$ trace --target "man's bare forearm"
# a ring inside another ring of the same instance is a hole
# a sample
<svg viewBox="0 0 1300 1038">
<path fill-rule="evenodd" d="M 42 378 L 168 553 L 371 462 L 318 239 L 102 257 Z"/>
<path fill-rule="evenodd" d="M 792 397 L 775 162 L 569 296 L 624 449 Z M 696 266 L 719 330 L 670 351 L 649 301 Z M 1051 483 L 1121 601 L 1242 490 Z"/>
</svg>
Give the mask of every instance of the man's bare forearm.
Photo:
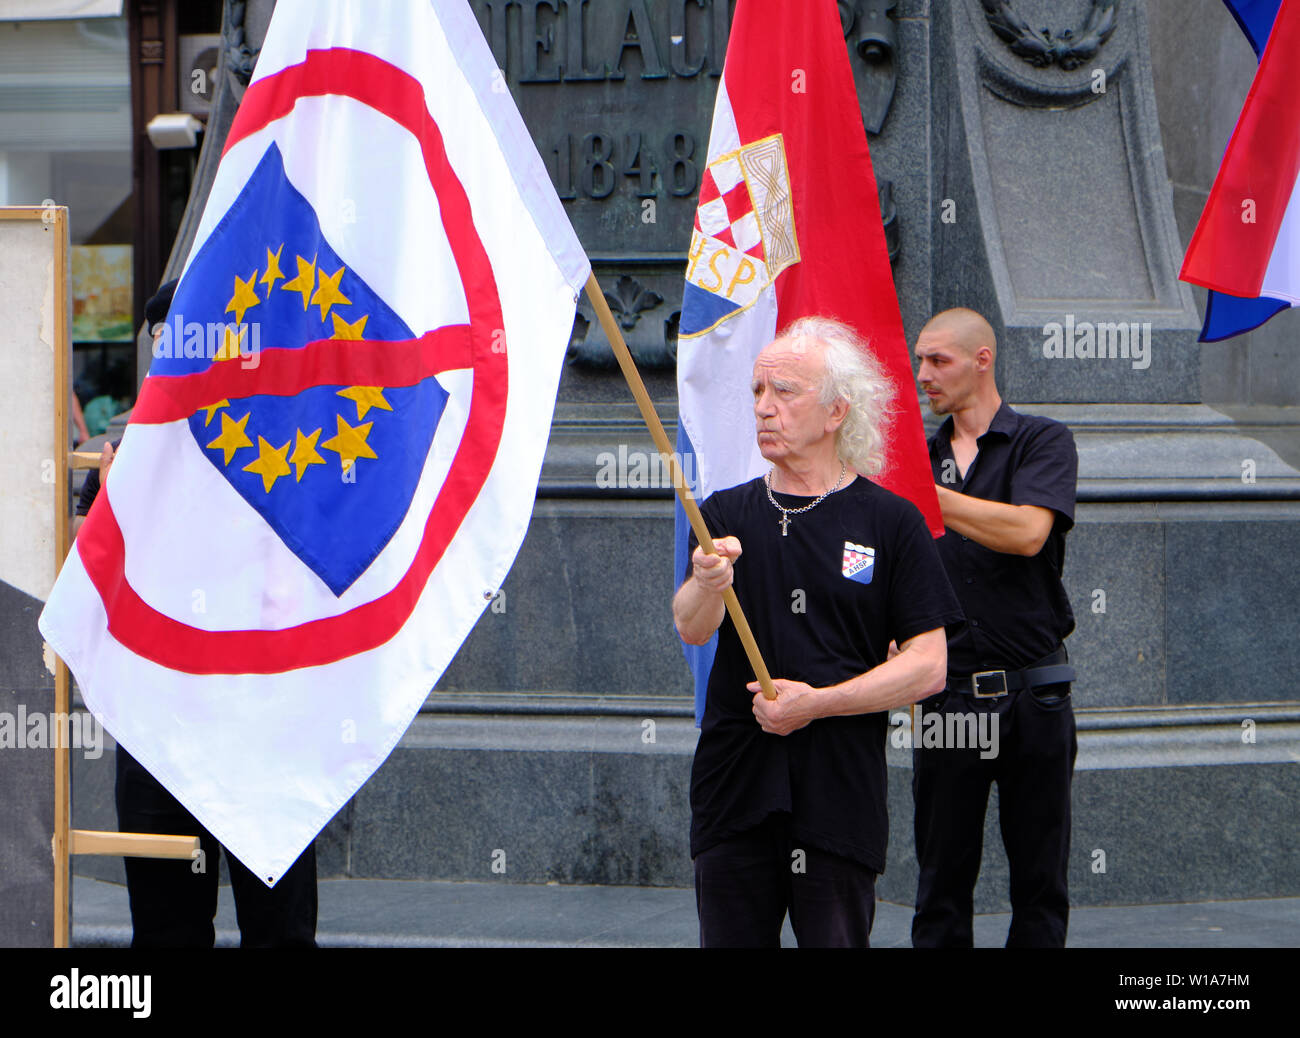
<svg viewBox="0 0 1300 1038">
<path fill-rule="evenodd" d="M 705 644 L 721 624 L 725 609 L 723 595 L 703 588 L 693 576 L 689 576 L 674 597 L 672 605 L 675 626 L 681 639 L 688 644 L 699 645 Z"/>
<path fill-rule="evenodd" d="M 691 574 L 679 589 L 673 600 L 674 623 L 681 639 L 688 644 L 701 645 L 706 643 L 720 625 L 725 611 L 724 591 L 733 584 L 733 562 L 742 555 L 742 546 L 737 538 L 729 536 L 714 538 L 713 552 L 706 553 L 698 547 L 691 555 Z"/>
<path fill-rule="evenodd" d="M 995 551 L 1026 556 L 1037 555 L 1051 531 L 1054 516 L 1049 509 L 1031 505 L 1012 505 L 965 495 L 942 486 L 936 487 L 945 527 Z"/>
<path fill-rule="evenodd" d="M 947 655 L 946 634 L 942 627 L 909 639 L 896 655 L 867 672 L 837 685 L 820 690 L 821 716 L 837 716 L 876 712 L 912 704 L 943 690 L 947 677 Z"/>
<path fill-rule="evenodd" d="M 769 701 L 762 698 L 757 681 L 746 687 L 754 693 L 753 706 L 755 716 L 764 731 L 784 736 L 820 718 L 880 712 L 919 701 L 942 689 L 946 680 L 946 636 L 943 627 L 911 638 L 896 655 L 865 673 L 834 686 L 814 688 L 802 682 L 776 678 L 777 699 Z"/>
</svg>

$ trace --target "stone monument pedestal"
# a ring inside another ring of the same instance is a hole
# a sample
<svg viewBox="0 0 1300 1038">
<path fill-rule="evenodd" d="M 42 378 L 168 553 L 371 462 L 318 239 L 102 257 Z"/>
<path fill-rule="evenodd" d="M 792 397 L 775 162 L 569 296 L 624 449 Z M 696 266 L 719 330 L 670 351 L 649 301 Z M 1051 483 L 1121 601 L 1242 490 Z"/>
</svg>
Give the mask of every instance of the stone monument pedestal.
<svg viewBox="0 0 1300 1038">
<path fill-rule="evenodd" d="M 909 343 L 930 314 L 957 304 L 983 311 L 999 334 L 998 384 L 1012 406 L 1068 423 L 1081 458 L 1076 526 L 1067 539 L 1065 581 L 1078 626 L 1067 644 L 1080 676 L 1073 689 L 1080 731 L 1070 883 L 1075 905 L 1300 895 L 1295 805 L 1300 748 L 1299 645 L 1293 611 L 1300 594 L 1300 434 L 1294 385 L 1269 413 L 1206 407 L 1194 294 L 1176 279 L 1181 249 L 1162 144 L 1182 124 L 1157 120 L 1146 0 L 841 0 L 840 8 L 871 145 Z M 498 602 L 486 612 L 395 753 L 321 836 L 321 875 L 490 880 L 493 851 L 505 850 L 509 881 L 690 886 L 688 778 L 695 737 L 688 675 L 672 630 L 672 493 L 596 324 L 579 313 L 530 531 Z M 704 153 L 729 9 L 727 2 L 473 0 L 486 32 L 648 378 L 666 425 L 675 422 L 672 354 L 693 199 L 689 164 Z M 879 896 L 905 905 L 915 897 L 909 757 L 890 750 L 891 851 Z M 111 760 L 79 763 L 75 825 L 102 828 L 111 809 Z M 1004 908 L 1008 877 L 991 808 L 976 910 Z M 78 870 L 113 869 L 113 863 L 80 860 Z M 640 222 L 650 200 L 659 223 Z M 210 133 L 203 161 L 222 144 Z"/>
</svg>

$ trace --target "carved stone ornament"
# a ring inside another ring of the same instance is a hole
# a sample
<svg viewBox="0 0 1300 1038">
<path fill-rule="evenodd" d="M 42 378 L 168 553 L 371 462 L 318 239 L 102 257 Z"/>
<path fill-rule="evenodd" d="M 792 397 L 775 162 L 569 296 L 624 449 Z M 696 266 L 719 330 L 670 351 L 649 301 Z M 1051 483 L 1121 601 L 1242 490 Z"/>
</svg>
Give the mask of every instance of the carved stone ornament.
<svg viewBox="0 0 1300 1038">
<path fill-rule="evenodd" d="M 677 309 L 664 322 L 664 337 L 672 360 L 675 366 L 677 354 L 677 346 L 680 326 L 681 310 Z"/>
<path fill-rule="evenodd" d="M 617 362 L 612 349 L 601 335 L 589 340 L 588 335 L 595 320 L 585 299 L 579 300 L 567 356 L 568 362 L 580 368 L 595 371 L 615 370 Z M 624 331 L 631 332 L 639 322 L 641 314 L 659 307 L 664 301 L 662 295 L 644 286 L 634 277 L 623 275 L 617 281 L 613 291 L 604 290 L 603 295 Z M 652 333 L 648 342 L 630 338 L 627 342 L 628 349 L 640 369 L 650 371 L 670 370 L 675 364 L 676 332 L 680 311 L 676 311 L 663 322 L 664 334 L 662 338 Z"/>
<path fill-rule="evenodd" d="M 590 328 L 591 320 L 583 311 L 581 302 L 575 312 L 575 318 L 570 340 L 570 350 L 585 343 L 586 337 Z"/>
<path fill-rule="evenodd" d="M 851 49 L 864 64 L 869 73 L 866 83 L 859 89 L 859 99 L 866 130 L 872 134 L 879 134 L 891 108 L 897 85 L 898 41 L 897 25 L 892 16 L 899 0 L 860 0 L 857 5 L 841 2 L 839 6 L 842 26 Z"/>
<path fill-rule="evenodd" d="M 613 313 L 618 316 L 620 324 L 624 331 L 631 331 L 639 321 L 641 312 L 653 309 L 663 303 L 663 297 L 658 293 L 645 287 L 633 277 L 625 275 L 620 277 L 616 284 L 614 294 L 605 290 L 604 295 Z"/>
<path fill-rule="evenodd" d="M 225 68 L 238 85 L 237 95 L 242 99 L 242 93 L 249 83 L 254 70 L 259 50 L 250 47 L 246 39 L 245 26 L 248 4 L 247 0 L 227 0 L 227 16 L 224 23 Z"/>
<path fill-rule="evenodd" d="M 1055 64 L 1066 70 L 1072 70 L 1094 57 L 1116 29 L 1118 0 L 1093 0 L 1089 14 L 1077 29 L 1068 29 L 1054 35 L 1051 29 L 1034 30 L 1014 9 L 1012 0 L 981 0 L 987 22 L 994 33 L 1006 43 L 1012 52 L 1034 67 L 1042 68 Z"/>
<path fill-rule="evenodd" d="M 857 13 L 851 0 L 837 0 L 837 5 L 842 27 L 842 32 L 847 37 L 856 21 Z"/>
<path fill-rule="evenodd" d="M 901 235 L 897 209 L 893 196 L 893 183 L 891 179 L 882 179 L 878 185 L 878 194 L 889 261 L 894 265 L 901 250 Z"/>
</svg>

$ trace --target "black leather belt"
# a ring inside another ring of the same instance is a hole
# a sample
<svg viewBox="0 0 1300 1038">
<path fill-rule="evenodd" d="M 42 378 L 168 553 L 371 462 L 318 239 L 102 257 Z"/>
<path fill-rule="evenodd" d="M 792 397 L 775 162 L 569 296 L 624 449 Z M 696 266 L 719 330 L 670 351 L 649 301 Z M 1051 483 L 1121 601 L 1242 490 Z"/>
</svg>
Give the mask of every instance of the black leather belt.
<svg viewBox="0 0 1300 1038">
<path fill-rule="evenodd" d="M 1047 685 L 1070 682 L 1076 679 L 1075 667 L 1065 662 L 1068 658 L 1065 649 L 1061 648 L 1029 667 L 1018 670 L 990 670 L 964 676 L 949 675 L 947 686 L 950 690 L 982 699 L 1003 697 L 1011 692 Z"/>
</svg>

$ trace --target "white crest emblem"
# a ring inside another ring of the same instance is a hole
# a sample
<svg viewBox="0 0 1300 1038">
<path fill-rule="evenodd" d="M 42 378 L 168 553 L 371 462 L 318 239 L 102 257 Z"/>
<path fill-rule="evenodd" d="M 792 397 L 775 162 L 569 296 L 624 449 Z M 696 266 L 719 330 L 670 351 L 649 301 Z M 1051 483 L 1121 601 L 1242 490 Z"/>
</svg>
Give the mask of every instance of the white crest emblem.
<svg viewBox="0 0 1300 1038">
<path fill-rule="evenodd" d="M 875 549 L 846 541 L 844 545 L 842 568 L 843 576 L 868 585 L 872 580 L 875 558 Z"/>
<path fill-rule="evenodd" d="M 748 308 L 784 269 L 799 261 L 789 171 L 780 133 L 744 146 L 715 160 L 703 174 L 686 276 L 687 287 L 679 335 L 687 338 L 702 335 L 728 318 Z"/>
</svg>

